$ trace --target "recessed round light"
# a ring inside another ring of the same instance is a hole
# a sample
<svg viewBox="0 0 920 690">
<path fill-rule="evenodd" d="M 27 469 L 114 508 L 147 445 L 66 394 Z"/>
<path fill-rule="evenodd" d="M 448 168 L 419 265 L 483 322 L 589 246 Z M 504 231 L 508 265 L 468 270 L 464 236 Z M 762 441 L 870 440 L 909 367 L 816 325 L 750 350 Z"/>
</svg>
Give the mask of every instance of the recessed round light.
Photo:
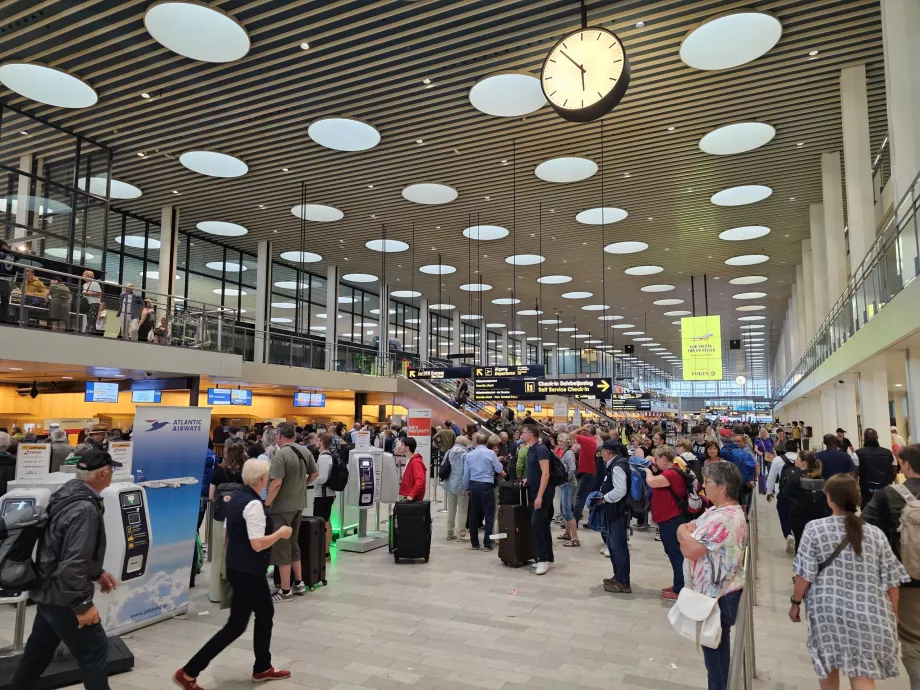
<svg viewBox="0 0 920 690">
<path fill-rule="evenodd" d="M 525 334 L 525 331 L 521 330 L 509 330 L 508 333 L 510 335 L 521 335 Z"/>
<path fill-rule="evenodd" d="M 22 197 L 0 198 L 0 212 L 5 212 L 9 209 L 10 213 L 16 214 L 19 207 L 19 200 L 24 201 L 28 210 L 36 213 L 40 216 L 59 214 L 66 214 L 71 212 L 71 208 L 65 204 L 58 201 L 46 198 L 30 196 Z"/>
<path fill-rule="evenodd" d="M 598 320 L 607 321 L 618 320 L 622 320 L 624 317 L 620 315 L 605 315 L 598 317 Z"/>
<path fill-rule="evenodd" d="M 246 266 L 240 264 L 235 262 L 228 262 L 214 261 L 206 263 L 206 267 L 215 271 L 224 271 L 228 273 L 236 273 L 249 270 Z"/>
<path fill-rule="evenodd" d="M 144 25 L 150 35 L 159 43 L 168 49 L 183 56 L 204 62 L 223 63 L 236 61 L 248 54 L 251 40 L 242 25 L 229 15 L 220 10 L 202 3 L 166 0 L 152 4 L 144 15 Z"/>
<path fill-rule="evenodd" d="M 642 292 L 649 292 L 653 293 L 658 292 L 663 292 L 673 290 L 675 289 L 675 286 L 670 284 L 654 284 L 650 285 L 647 285 L 640 288 Z"/>
<path fill-rule="evenodd" d="M 148 270 L 139 272 L 139 275 L 148 277 L 155 280 L 160 278 L 160 274 L 158 270 Z M 176 280 L 180 280 L 182 275 L 176 274 L 175 277 Z"/>
<path fill-rule="evenodd" d="M 733 285 L 745 285 L 756 284 L 768 281 L 768 278 L 764 276 L 744 276 L 736 278 L 730 280 L 729 283 Z"/>
<path fill-rule="evenodd" d="M 76 76 L 56 68 L 37 63 L 27 62 L 10 62 L 0 66 L 0 83 L 21 96 L 40 103 L 63 108 L 84 108 L 94 105 L 99 98 L 93 88 Z"/>
<path fill-rule="evenodd" d="M 737 312 L 738 311 L 745 311 L 743 312 L 752 311 L 761 311 L 766 309 L 766 306 L 762 305 L 743 305 L 735 308 Z"/>
<path fill-rule="evenodd" d="M 676 310 L 672 311 L 668 311 L 664 312 L 664 316 L 683 316 L 690 315 L 692 312 L 688 310 Z"/>
<path fill-rule="evenodd" d="M 358 119 L 338 117 L 325 117 L 317 120 L 310 124 L 307 131 L 309 137 L 316 143 L 326 148 L 339 151 L 352 152 L 367 150 L 372 148 L 379 144 L 381 138 L 378 130 L 369 124 Z"/>
<path fill-rule="evenodd" d="M 678 305 L 684 303 L 683 299 L 672 298 L 668 299 L 655 300 L 652 304 L 659 306 L 671 306 Z"/>
<path fill-rule="evenodd" d="M 588 298 L 593 296 L 593 293 L 584 291 L 574 291 L 570 292 L 562 293 L 561 297 L 565 299 L 583 299 Z"/>
<path fill-rule="evenodd" d="M 293 291 L 297 289 L 297 283 L 294 281 L 279 281 L 274 283 L 274 286 L 280 289 Z M 305 282 L 300 282 L 300 290 L 306 290 L 309 288 L 309 284 Z"/>
<path fill-rule="evenodd" d="M 719 236 L 720 239 L 730 241 L 737 241 L 754 239 L 765 236 L 771 232 L 770 228 L 765 226 L 742 226 L 723 231 Z"/>
<path fill-rule="evenodd" d="M 429 265 L 424 265 L 419 267 L 419 271 L 425 274 L 436 275 L 447 275 L 455 273 L 457 269 L 454 266 L 442 264 L 431 264 Z"/>
<path fill-rule="evenodd" d="M 602 311 L 606 310 L 610 308 L 610 306 L 605 304 L 590 304 L 588 305 L 583 305 L 580 309 L 587 311 Z"/>
<path fill-rule="evenodd" d="M 246 235 L 248 231 L 244 226 L 233 223 L 218 221 L 203 221 L 196 224 L 197 229 L 208 234 L 219 236 L 232 237 L 237 237 Z"/>
<path fill-rule="evenodd" d="M 782 23 L 770 13 L 747 10 L 739 10 L 710 18 L 687 34 L 681 44 L 679 52 L 682 62 L 693 68 L 703 70 L 719 70 L 732 68 L 752 61 L 765 54 L 775 46 L 782 34 Z"/>
<path fill-rule="evenodd" d="M 344 213 L 340 210 L 331 206 L 319 204 L 296 205 L 291 209 L 291 213 L 298 218 L 310 221 L 319 222 L 332 222 L 340 220 L 344 217 Z"/>
<path fill-rule="evenodd" d="M 706 153 L 717 155 L 729 155 L 742 153 L 761 147 L 773 139 L 776 131 L 771 125 L 759 122 L 741 122 L 720 127 L 706 134 L 699 142 L 700 149 Z"/>
<path fill-rule="evenodd" d="M 738 317 L 738 321 L 750 321 L 765 320 L 767 317 L 760 315 L 753 316 L 748 316 Z"/>
<path fill-rule="evenodd" d="M 652 265 L 647 265 L 643 266 L 638 266 L 627 268 L 624 272 L 629 275 L 638 276 L 651 275 L 663 272 L 663 267 Z"/>
<path fill-rule="evenodd" d="M 590 338 L 590 335 L 586 334 L 576 334 L 571 336 L 572 338 L 577 339 L 586 339 Z"/>
<path fill-rule="evenodd" d="M 605 252 L 613 254 L 627 254 L 640 252 L 648 249 L 648 244 L 640 241 L 624 241 L 610 244 L 604 247 Z"/>
<path fill-rule="evenodd" d="M 460 316 L 461 320 L 474 321 L 483 319 L 482 315 L 476 314 L 464 314 Z"/>
<path fill-rule="evenodd" d="M 412 290 L 394 290 L 396 291 L 391 291 L 390 296 L 398 298 L 414 298 L 419 297 L 423 294 L 421 292 Z"/>
<path fill-rule="evenodd" d="M 506 327 L 506 324 L 502 323 L 487 323 L 487 327 L 492 328 L 502 328 Z"/>
<path fill-rule="evenodd" d="M 583 210 L 576 215 L 576 221 L 583 224 L 593 225 L 612 224 L 624 220 L 628 215 L 627 211 L 619 208 L 611 207 L 599 207 Z"/>
<path fill-rule="evenodd" d="M 498 298 L 491 300 L 491 303 L 497 305 L 510 305 L 519 304 L 521 300 L 516 298 Z"/>
<path fill-rule="evenodd" d="M 273 308 L 280 309 L 288 310 L 292 309 L 296 309 L 297 306 L 296 303 L 290 302 L 272 302 L 271 305 Z"/>
<path fill-rule="evenodd" d="M 591 177 L 598 171 L 598 165 L 593 161 L 585 158 L 573 157 L 561 157 L 548 160 L 537 166 L 535 170 L 536 176 L 542 180 L 555 183 L 566 183 L 582 181 Z"/>
<path fill-rule="evenodd" d="M 548 284 L 562 284 L 567 283 L 572 281 L 572 277 L 565 275 L 548 275 L 537 278 L 537 283 Z"/>
<path fill-rule="evenodd" d="M 624 323 L 620 324 L 614 324 L 611 328 L 618 329 L 623 329 L 634 328 L 636 324 L 627 323 Z"/>
<path fill-rule="evenodd" d="M 729 207 L 745 205 L 758 202 L 768 198 L 772 195 L 772 190 L 770 187 L 761 185 L 743 185 L 729 188 L 728 188 L 714 194 L 711 198 L 712 203 L 719 206 Z"/>
<path fill-rule="evenodd" d="M 179 157 L 180 164 L 192 171 L 203 175 L 221 178 L 233 178 L 242 176 L 248 172 L 248 167 L 246 163 L 236 157 L 215 151 L 194 150 L 182 153 Z"/>
<path fill-rule="evenodd" d="M 524 310 L 520 310 L 516 313 L 521 316 L 535 316 L 543 314 L 543 310 L 531 309 L 526 309 Z"/>
<path fill-rule="evenodd" d="M 470 292 L 483 292 L 488 291 L 492 289 L 492 285 L 487 284 L 483 283 L 469 283 L 459 286 L 462 290 Z"/>
<path fill-rule="evenodd" d="M 488 115 L 500 117 L 520 117 L 536 111 L 545 105 L 546 101 L 539 79 L 530 73 L 522 72 L 509 72 L 491 75 L 479 80 L 470 90 L 469 99 L 474 108 Z"/>
<path fill-rule="evenodd" d="M 130 235 L 126 235 L 123 239 L 120 235 L 115 237 L 115 241 L 127 247 L 143 249 L 146 243 L 147 249 L 156 249 L 160 248 L 161 244 L 159 240 L 151 238 L 146 239 L 142 236 Z"/>
<path fill-rule="evenodd" d="M 313 252 L 289 251 L 280 254 L 281 259 L 295 263 L 314 263 L 322 261 L 322 256 Z"/>
<path fill-rule="evenodd" d="M 548 325 L 553 325 L 561 323 L 561 320 L 557 318 L 551 319 L 542 319 L 538 321 L 539 324 Z M 563 330 L 562 328 L 557 330 Z M 575 330 L 574 328 L 570 330 Z"/>
<path fill-rule="evenodd" d="M 512 265 L 523 266 L 536 265 L 546 260 L 544 256 L 533 254 L 520 254 L 506 257 L 505 262 Z"/>
<path fill-rule="evenodd" d="M 754 255 L 743 255 L 730 258 L 725 261 L 725 264 L 732 266 L 739 266 L 754 265 L 766 262 L 770 258 L 766 255 L 756 254 Z"/>
<path fill-rule="evenodd" d="M 463 235 L 468 238 L 480 241 L 496 240 L 501 239 L 507 236 L 510 232 L 505 228 L 500 226 L 488 225 L 479 225 L 469 227 L 463 230 Z"/>
<path fill-rule="evenodd" d="M 644 335 L 644 331 L 624 331 L 624 335 L 633 336 L 640 335 Z"/>
<path fill-rule="evenodd" d="M 409 249 L 409 245 L 402 241 L 387 239 L 385 240 L 379 239 L 366 242 L 365 246 L 370 250 L 385 253 L 396 253 L 405 251 Z"/>
<path fill-rule="evenodd" d="M 747 325 L 741 326 L 738 328 L 743 329 L 762 329 L 766 327 L 762 324 L 757 324 L 753 325 Z M 756 334 L 752 334 L 750 335 L 754 335 Z"/>
<path fill-rule="evenodd" d="M 645 342 L 652 341 L 653 339 L 649 337 L 639 337 L 637 338 L 633 338 L 634 343 L 635 342 Z"/>
<path fill-rule="evenodd" d="M 273 323 L 292 323 L 293 319 L 285 317 L 271 317 L 270 321 Z"/>
<path fill-rule="evenodd" d="M 429 305 L 429 309 L 439 310 L 452 310 L 456 307 L 452 304 L 446 303 L 438 303 Z"/>
<path fill-rule="evenodd" d="M 577 329 L 574 327 L 563 327 L 556 330 L 559 332 L 575 332 Z M 561 323 L 561 321 L 557 319 L 558 320 L 554 320 L 555 323 Z M 541 323 L 543 323 L 542 320 Z"/>
<path fill-rule="evenodd" d="M 338 303 L 343 304 L 352 304 L 360 301 L 358 297 L 344 295 L 338 297 Z"/>
<path fill-rule="evenodd" d="M 246 291 L 241 291 L 237 289 L 233 288 L 216 288 L 211 291 L 215 294 L 220 294 L 222 293 L 226 296 L 237 296 L 239 295 L 244 296 L 248 294 Z"/>
<path fill-rule="evenodd" d="M 135 199 L 142 196 L 142 192 L 140 188 L 125 182 L 113 179 L 109 183 L 107 177 L 103 175 L 89 178 L 88 193 L 105 198 L 108 186 L 110 199 Z M 81 178 L 78 182 L 78 187 L 86 192 L 87 189 L 86 178 Z"/>
<path fill-rule="evenodd" d="M 407 201 L 425 205 L 436 205 L 449 203 L 458 197 L 458 192 L 453 188 L 446 185 L 433 183 L 420 183 L 406 186 L 402 191 L 402 195 Z"/>
<path fill-rule="evenodd" d="M 342 275 L 342 279 L 349 282 L 364 283 L 368 283 L 377 281 L 377 276 L 371 274 L 357 273 L 350 273 Z"/>
<path fill-rule="evenodd" d="M 744 300 L 749 299 L 758 299 L 766 296 L 768 294 L 764 292 L 745 292 L 733 295 L 733 299 L 740 299 Z"/>
</svg>

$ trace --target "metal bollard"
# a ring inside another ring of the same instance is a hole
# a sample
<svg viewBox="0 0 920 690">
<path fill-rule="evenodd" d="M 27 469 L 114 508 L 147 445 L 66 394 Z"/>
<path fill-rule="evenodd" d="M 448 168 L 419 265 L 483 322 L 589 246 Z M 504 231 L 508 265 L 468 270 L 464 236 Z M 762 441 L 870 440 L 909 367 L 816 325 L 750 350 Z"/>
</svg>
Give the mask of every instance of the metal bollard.
<svg viewBox="0 0 920 690">
<path fill-rule="evenodd" d="M 214 504 L 209 500 L 207 500 L 206 521 L 206 526 L 207 562 L 212 562 L 213 546 L 213 526 Z"/>
</svg>

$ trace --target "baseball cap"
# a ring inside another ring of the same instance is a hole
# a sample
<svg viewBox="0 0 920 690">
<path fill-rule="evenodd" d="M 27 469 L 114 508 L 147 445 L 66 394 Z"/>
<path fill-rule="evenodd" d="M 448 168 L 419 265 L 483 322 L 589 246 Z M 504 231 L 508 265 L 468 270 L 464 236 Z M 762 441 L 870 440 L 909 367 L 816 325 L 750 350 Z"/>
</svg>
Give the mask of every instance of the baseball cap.
<svg viewBox="0 0 920 690">
<path fill-rule="evenodd" d="M 97 470 L 108 465 L 118 468 L 122 467 L 122 463 L 114 461 L 109 453 L 101 450 L 93 450 L 79 458 L 76 465 L 77 469 L 91 471 Z"/>
<path fill-rule="evenodd" d="M 842 428 L 838 427 L 835 433 L 846 433 L 846 431 Z"/>
</svg>

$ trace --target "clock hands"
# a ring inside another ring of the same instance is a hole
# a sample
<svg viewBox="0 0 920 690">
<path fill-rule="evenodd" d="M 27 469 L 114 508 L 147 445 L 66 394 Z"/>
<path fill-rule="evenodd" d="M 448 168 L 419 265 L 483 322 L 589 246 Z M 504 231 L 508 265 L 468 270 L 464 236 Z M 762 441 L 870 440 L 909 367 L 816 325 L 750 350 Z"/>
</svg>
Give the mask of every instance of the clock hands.
<svg viewBox="0 0 920 690">
<path fill-rule="evenodd" d="M 584 68 L 573 59 L 564 51 L 561 50 L 562 55 L 564 56 L 570 61 L 577 67 L 578 67 L 582 74 L 584 74 L 585 70 Z"/>
</svg>

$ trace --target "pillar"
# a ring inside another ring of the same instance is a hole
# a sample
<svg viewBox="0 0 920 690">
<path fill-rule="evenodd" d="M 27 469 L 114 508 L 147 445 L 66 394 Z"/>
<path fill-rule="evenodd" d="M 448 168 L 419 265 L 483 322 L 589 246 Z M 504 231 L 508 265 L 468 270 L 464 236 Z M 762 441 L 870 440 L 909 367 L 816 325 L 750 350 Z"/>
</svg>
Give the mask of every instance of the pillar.
<svg viewBox="0 0 920 690">
<path fill-rule="evenodd" d="M 450 352 L 457 353 L 462 353 L 462 342 L 461 338 L 462 326 L 462 321 L 460 317 L 460 310 L 456 307 L 451 314 L 452 321 L 451 344 Z M 455 364 L 464 362 L 464 360 L 455 359 Z M 475 362 L 470 363 L 475 364 Z"/>
<path fill-rule="evenodd" d="M 270 322 L 271 277 L 271 263 L 272 245 L 271 241 L 264 240 L 258 242 L 257 253 L 256 296 L 255 323 L 254 332 L 255 336 L 254 363 L 266 363 L 267 326 Z M 295 301 L 300 314 L 300 302 L 299 291 L 297 289 Z M 301 331 L 308 331 L 309 325 L 300 324 Z"/>
<path fill-rule="evenodd" d="M 38 231 L 37 215 L 39 210 L 38 205 L 34 205 L 30 197 L 43 198 L 44 194 L 42 182 L 29 176 L 32 175 L 41 175 L 43 167 L 44 159 L 32 153 L 22 154 L 19 160 L 19 170 L 28 174 L 20 174 L 17 179 L 16 198 L 16 209 L 14 220 L 19 227 L 13 228 L 13 239 L 26 238 L 29 233 L 26 227 Z M 71 223 L 70 216 L 65 221 Z M 32 249 L 38 251 L 37 246 Z M 81 259 L 80 263 L 86 263 Z M 69 199 L 66 203 L 70 205 Z"/>
<path fill-rule="evenodd" d="M 378 362 L 386 362 L 389 351 L 389 289 L 387 284 L 381 282 L 379 294 L 379 298 L 378 338 Z"/>
<path fill-rule="evenodd" d="M 419 298 L 419 324 L 418 357 L 420 361 L 429 361 L 431 358 L 429 354 L 430 340 L 430 330 L 429 301 L 425 298 Z"/>
<path fill-rule="evenodd" d="M 857 393 L 858 375 L 850 374 L 844 374 L 834 385 L 834 389 L 836 401 L 837 427 L 842 427 L 846 432 L 849 439 L 854 443 L 854 447 L 858 448 L 862 446 L 857 416 Z"/>
<path fill-rule="evenodd" d="M 837 402 L 835 384 L 833 383 L 827 383 L 820 390 L 820 405 L 821 413 L 820 418 L 820 423 L 815 425 L 814 430 L 815 436 L 819 437 L 829 433 L 833 434 L 838 426 Z"/>
<path fill-rule="evenodd" d="M 512 365 L 513 359 L 509 348 L 510 342 L 507 328 L 500 329 L 500 330 L 500 343 L 501 349 L 499 363 L 505 365 Z"/>
<path fill-rule="evenodd" d="M 810 239 L 804 239 L 802 243 L 803 289 L 804 294 L 805 326 L 805 339 L 806 345 L 811 341 L 816 331 L 815 288 L 812 273 L 813 268 L 812 263 L 812 245 Z"/>
<path fill-rule="evenodd" d="M 887 372 L 883 357 L 876 357 L 860 367 L 859 378 L 859 404 L 862 429 L 873 428 L 878 432 L 879 444 L 884 447 L 890 448 L 891 444 L 889 431 L 890 423 Z"/>
<path fill-rule="evenodd" d="M 907 351 L 905 359 L 906 373 L 906 383 L 908 402 L 908 429 L 900 431 L 907 441 L 909 432 L 912 442 L 917 442 L 920 437 L 920 349 L 916 348 Z"/>
<path fill-rule="evenodd" d="M 847 262 L 844 232 L 844 214 L 842 180 L 840 152 L 821 153 L 822 191 L 822 203 L 824 219 L 825 246 L 828 274 L 827 286 L 829 302 L 829 308 L 833 306 L 843 293 L 848 281 L 849 269 Z"/>
<path fill-rule="evenodd" d="M 871 172 L 871 156 L 865 64 L 859 64 L 842 69 L 840 79 L 846 192 L 851 272 L 853 276 L 868 252 L 875 238 L 876 230 Z"/>
<path fill-rule="evenodd" d="M 179 210 L 177 206 L 168 205 L 161 208 L 160 237 L 160 246 L 158 252 L 159 275 L 157 291 L 161 295 L 173 296 L 176 291 L 175 281 L 179 238 Z M 169 305 L 166 310 L 170 313 L 173 306 Z"/>
<path fill-rule="evenodd" d="M 828 289 L 828 265 L 823 208 L 822 204 L 811 204 L 809 208 L 811 247 L 812 279 L 815 317 L 814 328 L 818 329 L 828 315 L 830 306 L 828 302 L 829 298 L 836 300 L 837 296 L 830 296 Z"/>
<path fill-rule="evenodd" d="M 327 266 L 327 305 L 325 361 L 325 370 L 334 371 L 336 367 L 335 363 L 339 330 L 338 321 L 338 307 L 340 271 L 338 266 L 331 265 Z"/>
<path fill-rule="evenodd" d="M 889 143 L 891 155 L 891 171 L 895 204 L 906 193 L 910 184 L 920 169 L 920 120 L 916 117 L 920 109 L 920 45 L 917 40 L 920 29 L 920 4 L 915 0 L 884 0 L 881 4 Z"/>
<path fill-rule="evenodd" d="M 804 279 L 803 266 L 800 264 L 796 266 L 796 278 L 794 288 L 793 287 L 796 303 L 796 323 L 798 330 L 798 340 L 799 358 L 803 355 L 808 345 L 807 328 L 806 330 Z"/>
</svg>

